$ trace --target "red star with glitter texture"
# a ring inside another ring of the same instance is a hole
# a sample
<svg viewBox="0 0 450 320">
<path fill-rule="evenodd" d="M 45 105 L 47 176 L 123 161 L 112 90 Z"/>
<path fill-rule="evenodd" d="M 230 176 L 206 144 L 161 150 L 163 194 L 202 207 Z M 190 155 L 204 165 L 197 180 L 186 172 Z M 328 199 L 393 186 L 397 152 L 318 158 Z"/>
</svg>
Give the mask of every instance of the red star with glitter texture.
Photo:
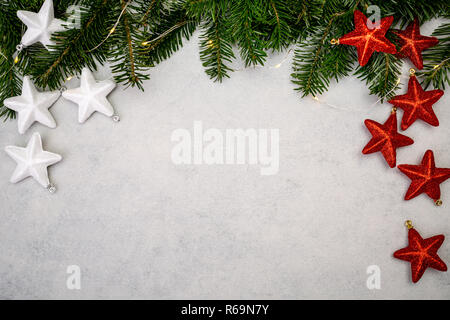
<svg viewBox="0 0 450 320">
<path fill-rule="evenodd" d="M 427 150 L 420 165 L 399 165 L 398 169 L 412 180 L 409 188 L 405 196 L 405 200 L 409 200 L 416 197 L 422 193 L 426 193 L 431 198 L 435 201 L 439 199 L 441 194 L 439 185 L 446 180 L 450 178 L 450 168 L 436 168 L 435 164 L 434 155 L 431 150 Z"/>
<path fill-rule="evenodd" d="M 439 126 L 439 121 L 434 112 L 432 107 L 442 96 L 445 92 L 442 90 L 438 90 L 424 91 L 417 80 L 416 76 L 411 76 L 409 80 L 407 94 L 397 96 L 388 101 L 395 106 L 404 110 L 401 126 L 402 130 L 405 130 L 418 119 L 420 119 L 433 126 Z"/>
<path fill-rule="evenodd" d="M 444 235 L 438 235 L 424 240 L 414 228 L 410 228 L 408 234 L 409 243 L 408 247 L 398 250 L 394 253 L 394 257 L 411 263 L 411 268 L 412 280 L 414 283 L 418 282 L 428 267 L 430 267 L 440 271 L 447 271 L 447 267 L 446 265 L 437 254 L 437 251 L 444 241 Z"/>
<path fill-rule="evenodd" d="M 423 69 L 423 60 L 421 52 L 424 50 L 434 46 L 438 44 L 439 40 L 434 37 L 421 36 L 419 28 L 419 22 L 417 18 L 403 31 L 392 31 L 398 37 L 398 42 L 401 47 L 398 54 L 401 58 L 405 57 L 409 58 L 414 65 L 420 70 Z"/>
<path fill-rule="evenodd" d="M 339 40 L 339 44 L 351 45 L 357 48 L 359 62 L 362 67 L 367 64 L 374 51 L 384 52 L 394 54 L 398 53 L 397 52 L 395 45 L 388 40 L 385 36 L 386 33 L 393 21 L 393 16 L 382 18 L 378 28 L 369 29 L 367 25 L 368 18 L 360 11 L 356 10 L 354 13 L 354 18 L 355 30 L 343 36 Z"/>
<path fill-rule="evenodd" d="M 412 139 L 406 136 L 399 134 L 397 130 L 397 119 L 396 114 L 394 111 L 383 125 L 367 118 L 364 122 L 373 137 L 365 147 L 362 152 L 364 154 L 368 154 L 381 151 L 382 154 L 391 168 L 396 167 L 396 148 L 402 147 L 410 145 L 414 143 Z"/>
</svg>

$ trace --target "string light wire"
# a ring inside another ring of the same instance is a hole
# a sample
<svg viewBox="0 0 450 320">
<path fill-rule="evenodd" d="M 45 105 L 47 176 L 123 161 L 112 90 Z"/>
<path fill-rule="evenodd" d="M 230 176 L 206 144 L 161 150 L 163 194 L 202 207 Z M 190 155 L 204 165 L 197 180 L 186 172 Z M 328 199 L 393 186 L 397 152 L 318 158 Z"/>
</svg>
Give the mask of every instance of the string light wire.
<svg viewBox="0 0 450 320">
<path fill-rule="evenodd" d="M 375 102 L 371 105 L 370 104 L 369 109 L 373 111 L 373 107 L 379 103 L 387 97 L 392 92 L 397 89 L 400 84 L 404 85 L 401 82 L 402 79 L 408 79 L 413 75 L 417 77 L 423 77 L 424 75 L 419 74 L 419 75 L 416 73 L 414 69 L 410 69 L 410 75 L 408 76 L 400 75 L 397 80 L 395 85 L 392 89 L 387 92 L 385 96 L 380 98 Z M 362 108 L 343 107 L 335 105 L 330 103 L 325 100 L 321 100 L 318 96 L 313 96 L 312 99 L 318 102 L 323 105 L 325 105 L 338 110 L 354 112 L 352 111 L 358 111 L 367 110 L 367 108 L 362 109 Z M 450 59 L 450 58 L 447 58 L 439 64 L 434 66 L 434 69 L 436 69 L 442 65 L 448 60 Z"/>
<path fill-rule="evenodd" d="M 13 63 L 10 68 L 1 75 L 0 76 L 1 77 L 2 77 L 8 73 L 14 68 L 15 64 L 16 63 Z M 7 57 L 2 51 L 0 51 L 0 55 L 5 59 L 6 63 L 7 63 L 9 59 Z"/>
<path fill-rule="evenodd" d="M 187 21 L 183 21 L 183 22 L 178 23 L 167 30 L 155 38 L 151 40 L 145 41 L 141 43 L 144 46 L 146 46 L 164 37 L 171 32 L 188 23 Z"/>
<path fill-rule="evenodd" d="M 121 11 L 118 18 L 110 30 L 105 38 L 97 45 L 91 49 L 90 49 L 85 52 L 91 52 L 99 48 L 102 44 L 106 42 L 109 37 L 113 34 L 117 27 L 125 11 L 132 0 L 129 0 L 124 6 Z M 181 22 L 183 23 L 178 23 L 156 37 L 155 38 L 141 43 L 144 47 L 164 37 L 171 32 L 177 29 L 187 23 L 187 21 Z M 289 56 L 294 49 L 290 48 L 283 59 L 278 63 L 274 65 L 268 66 L 255 65 L 254 68 L 260 68 L 277 69 L 281 67 L 289 58 Z M 355 108 L 350 108 L 338 106 L 327 102 L 327 101 L 319 99 L 320 98 L 316 96 L 312 96 L 313 99 L 321 104 L 326 105 L 330 107 L 338 110 L 349 111 L 355 111 Z M 4 73 L 0 76 L 1 77 L 10 72 L 19 61 L 19 55 L 21 50 L 19 50 L 13 55 L 14 61 L 10 68 Z M 392 92 L 397 89 L 398 85 L 401 84 L 401 79 L 404 76 L 400 76 L 397 80 L 396 85 L 391 90 L 386 93 L 386 97 Z M 433 69 L 436 69 L 442 66 L 446 61 L 450 60 L 450 58 L 447 58 L 440 63 L 434 66 Z M 380 98 L 369 107 L 371 108 L 376 105 L 384 99 L 384 97 Z M 0 55 L 7 61 L 9 60 L 4 53 L 0 50 Z M 236 72 L 240 72 L 245 70 L 248 68 L 240 68 L 232 71 Z M 69 81 L 75 76 L 71 75 L 66 78 L 66 81 Z M 331 42 L 331 44 L 339 44 L 338 40 L 333 43 L 334 38 Z M 24 30 L 22 25 L 22 35 Z M 211 44 L 212 46 L 212 40 L 210 40 Z M 421 75 L 417 75 L 420 77 Z"/>
<path fill-rule="evenodd" d="M 113 26 L 110 30 L 106 37 L 101 41 L 98 45 L 91 49 L 86 51 L 86 52 L 90 52 L 94 51 L 100 47 L 114 32 L 120 21 L 125 11 L 132 0 L 129 0 L 125 5 L 122 10 L 118 18 Z"/>
<path fill-rule="evenodd" d="M 278 63 L 274 65 L 268 66 L 260 65 L 256 65 L 252 67 L 254 68 L 262 68 L 273 69 L 277 69 L 281 67 L 289 58 L 289 56 L 293 50 L 291 47 L 285 55 L 283 59 Z M 244 71 L 249 68 L 243 67 L 245 68 L 234 69 L 233 71 L 235 72 L 239 72 Z"/>
</svg>

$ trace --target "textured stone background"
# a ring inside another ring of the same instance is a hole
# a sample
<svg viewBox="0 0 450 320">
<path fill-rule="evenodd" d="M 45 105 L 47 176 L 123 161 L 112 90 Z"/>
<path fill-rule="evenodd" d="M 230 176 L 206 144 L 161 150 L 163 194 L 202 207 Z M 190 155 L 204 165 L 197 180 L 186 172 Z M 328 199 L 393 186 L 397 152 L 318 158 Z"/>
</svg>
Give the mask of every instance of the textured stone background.
<svg viewBox="0 0 450 320">
<path fill-rule="evenodd" d="M 237 72 L 222 84 L 212 83 L 204 73 L 198 54 L 197 35 L 178 53 L 152 70 L 152 80 L 145 82 L 145 92 L 118 87 L 109 98 L 123 119 L 118 125 L 102 115 L 96 115 L 83 125 L 77 124 L 77 106 L 61 98 L 51 109 L 59 126 L 53 130 L 35 124 L 23 137 L 18 134 L 15 120 L 0 126 L 0 146 L 25 145 L 33 131 L 41 132 L 46 150 L 62 154 L 64 160 L 50 169 L 51 180 L 58 186 L 58 193 L 50 195 L 30 178 L 14 186 L 8 180 L 16 164 L 0 151 L 0 298 L 148 298 L 159 299 L 364 298 L 450 298 L 450 274 L 429 270 L 417 285 L 411 284 L 409 264 L 393 258 L 391 253 L 407 244 L 406 219 L 411 219 L 425 238 L 440 233 L 449 235 L 450 181 L 442 185 L 444 205 L 437 209 L 425 195 L 405 203 L 402 199 L 410 181 L 397 170 L 388 168 L 380 154 L 362 156 L 361 151 L 371 136 L 362 124 L 366 117 L 382 122 L 389 116 L 390 104 L 369 107 L 376 101 L 361 82 L 353 77 L 336 84 L 322 98 L 341 108 L 335 109 L 308 98 L 300 99 L 290 82 L 292 53 L 280 69 L 258 68 Z M 194 120 L 201 120 L 206 128 L 280 128 L 280 172 L 274 176 L 260 176 L 258 166 L 175 166 L 171 161 L 171 132 L 178 128 L 192 129 Z M 434 108 L 442 124 L 436 128 L 417 122 L 406 132 L 416 143 L 398 152 L 398 163 L 417 163 L 427 148 L 434 149 L 438 166 L 450 166 L 450 96 L 448 92 Z M 66 267 L 73 264 L 80 265 L 82 273 L 82 287 L 79 291 L 66 289 Z M 366 268 L 374 263 L 381 268 L 381 290 L 368 290 Z M 441 257 L 450 264 L 450 239 L 439 250 Z M 286 54 L 270 56 L 268 65 L 277 65 Z M 99 70 L 97 79 L 109 78 L 109 70 Z M 422 30 L 428 35 L 436 24 L 431 22 Z M 79 80 L 73 79 L 68 86 L 76 86 Z"/>
</svg>

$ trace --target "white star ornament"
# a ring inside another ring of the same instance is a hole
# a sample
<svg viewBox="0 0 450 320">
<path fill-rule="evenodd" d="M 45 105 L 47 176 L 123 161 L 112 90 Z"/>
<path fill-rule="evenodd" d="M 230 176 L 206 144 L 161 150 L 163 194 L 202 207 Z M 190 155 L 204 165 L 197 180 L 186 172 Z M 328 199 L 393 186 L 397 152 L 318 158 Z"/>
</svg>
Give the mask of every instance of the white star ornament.
<svg viewBox="0 0 450 320">
<path fill-rule="evenodd" d="M 54 18 L 54 8 L 52 0 L 45 0 L 38 13 L 30 12 L 31 11 L 18 10 L 17 13 L 18 18 L 28 27 L 22 38 L 21 43 L 25 46 L 29 46 L 35 43 L 40 42 L 49 51 L 49 45 L 54 45 L 55 43 L 51 39 L 52 33 L 65 30 L 62 20 Z"/>
<path fill-rule="evenodd" d="M 25 148 L 14 146 L 8 146 L 4 149 L 10 157 L 17 162 L 17 166 L 10 180 L 11 183 L 16 183 L 26 178 L 31 176 L 40 184 L 44 187 L 49 188 L 51 185 L 48 176 L 47 168 L 52 165 L 62 160 L 62 157 L 57 154 L 49 152 L 43 150 L 41 137 L 38 133 L 34 133 Z"/>
<path fill-rule="evenodd" d="M 4 105 L 10 109 L 16 111 L 18 114 L 18 130 L 20 134 L 25 133 L 31 126 L 34 122 L 38 122 L 48 127 L 52 128 L 56 128 L 56 122 L 48 109 L 56 102 L 60 95 L 60 91 L 39 92 L 33 84 L 28 76 L 23 77 L 22 93 L 21 96 L 11 97 L 4 100 Z"/>
<path fill-rule="evenodd" d="M 114 116 L 114 109 L 106 97 L 114 89 L 116 85 L 113 81 L 109 80 L 100 81 L 96 81 L 91 71 L 87 68 L 83 68 L 81 78 L 81 82 L 80 87 L 67 90 L 61 95 L 65 98 L 79 105 L 78 119 L 80 123 L 84 123 L 95 111 L 99 112 L 109 117 Z"/>
</svg>

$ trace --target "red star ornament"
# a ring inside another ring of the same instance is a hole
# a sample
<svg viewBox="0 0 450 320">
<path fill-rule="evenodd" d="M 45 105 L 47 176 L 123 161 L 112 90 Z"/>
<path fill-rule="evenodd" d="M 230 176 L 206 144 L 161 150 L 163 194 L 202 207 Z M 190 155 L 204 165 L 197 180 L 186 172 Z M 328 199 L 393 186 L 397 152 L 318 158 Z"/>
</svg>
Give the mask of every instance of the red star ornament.
<svg viewBox="0 0 450 320">
<path fill-rule="evenodd" d="M 384 124 L 381 124 L 368 119 L 364 122 L 373 137 L 365 147 L 362 152 L 364 154 L 368 154 L 380 151 L 391 168 L 396 167 L 396 148 L 402 147 L 410 145 L 414 143 L 412 139 L 406 136 L 399 134 L 397 130 L 397 120 L 396 113 L 392 112 L 390 116 Z"/>
<path fill-rule="evenodd" d="M 437 251 L 444 241 L 444 235 L 439 235 L 424 239 L 420 235 L 415 229 L 411 227 L 408 232 L 408 239 L 409 243 L 408 247 L 398 250 L 394 253 L 394 257 L 401 260 L 408 261 L 411 263 L 411 274 L 413 283 L 417 283 L 420 279 L 428 267 L 441 271 L 447 271 L 447 267 L 446 265 L 437 254 Z"/>
<path fill-rule="evenodd" d="M 401 124 L 402 130 L 405 130 L 418 119 L 420 119 L 433 126 L 439 126 L 439 121 L 432 108 L 435 103 L 443 96 L 444 92 L 443 90 L 438 90 L 424 91 L 420 85 L 416 77 L 412 75 L 409 80 L 408 85 L 408 90 L 406 94 L 397 96 L 390 100 L 388 102 L 399 108 L 403 109 L 404 113 Z"/>
<path fill-rule="evenodd" d="M 401 47 L 398 53 L 399 57 L 403 58 L 405 57 L 409 58 L 414 65 L 420 70 L 423 69 L 423 60 L 421 52 L 424 50 L 434 46 L 438 44 L 439 40 L 434 37 L 421 36 L 419 28 L 419 22 L 416 17 L 413 22 L 403 31 L 392 31 L 397 36 L 399 45 Z"/>
<path fill-rule="evenodd" d="M 412 180 L 409 188 L 405 196 L 405 200 L 409 200 L 416 197 L 424 192 L 437 203 L 441 194 L 439 185 L 446 180 L 450 178 L 450 168 L 436 168 L 433 151 L 427 149 L 420 165 L 412 165 L 404 164 L 398 166 L 398 169 Z"/>
<path fill-rule="evenodd" d="M 339 40 L 339 44 L 351 45 L 357 48 L 359 64 L 363 66 L 367 64 L 374 51 L 396 54 L 397 52 L 395 45 L 388 40 L 385 36 L 387 31 L 393 22 L 393 16 L 386 17 L 381 19 L 380 24 L 378 28 L 369 29 L 367 25 L 368 18 L 360 11 L 356 10 L 354 13 L 354 18 L 355 30 L 343 36 Z"/>
</svg>

